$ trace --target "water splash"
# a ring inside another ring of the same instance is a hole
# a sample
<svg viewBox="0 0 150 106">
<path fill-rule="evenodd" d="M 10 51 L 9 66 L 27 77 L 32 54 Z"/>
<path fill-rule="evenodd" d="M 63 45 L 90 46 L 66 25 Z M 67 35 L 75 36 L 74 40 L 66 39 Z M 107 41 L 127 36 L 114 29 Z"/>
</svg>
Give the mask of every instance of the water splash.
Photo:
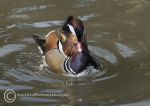
<svg viewBox="0 0 150 106">
<path fill-rule="evenodd" d="M 102 71 L 103 70 L 98 70 L 93 67 L 94 66 L 88 66 L 90 67 L 86 67 L 88 68 L 86 69 L 80 73 L 76 75 L 70 74 L 69 73 L 64 75 L 64 76 L 75 77 L 87 77 L 92 76 Z"/>
</svg>

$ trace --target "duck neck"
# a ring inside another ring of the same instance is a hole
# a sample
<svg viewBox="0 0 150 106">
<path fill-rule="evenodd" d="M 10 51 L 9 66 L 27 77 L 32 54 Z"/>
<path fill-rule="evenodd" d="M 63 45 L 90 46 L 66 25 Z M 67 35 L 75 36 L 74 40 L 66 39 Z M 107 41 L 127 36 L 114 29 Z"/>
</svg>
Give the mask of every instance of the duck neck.
<svg viewBox="0 0 150 106">
<path fill-rule="evenodd" d="M 83 50 L 83 44 L 82 46 L 81 42 L 78 42 L 76 45 L 76 52 L 82 52 Z"/>
<path fill-rule="evenodd" d="M 75 73 L 80 73 L 81 72 L 88 66 L 89 62 L 90 56 L 88 52 L 88 50 L 85 46 L 85 45 L 82 44 L 84 43 L 78 42 L 76 45 L 76 52 L 70 59 L 70 66 L 73 70 Z"/>
</svg>

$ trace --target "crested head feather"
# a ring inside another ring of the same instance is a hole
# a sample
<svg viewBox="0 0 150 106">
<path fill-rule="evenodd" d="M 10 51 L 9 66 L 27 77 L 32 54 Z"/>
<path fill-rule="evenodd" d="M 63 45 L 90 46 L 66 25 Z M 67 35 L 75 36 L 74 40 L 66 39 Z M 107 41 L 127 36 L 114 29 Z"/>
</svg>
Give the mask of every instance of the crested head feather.
<svg viewBox="0 0 150 106">
<path fill-rule="evenodd" d="M 82 21 L 79 19 L 74 18 L 73 16 L 69 16 L 64 24 L 62 29 L 64 30 L 62 31 L 69 32 L 70 32 L 74 34 L 74 36 L 75 34 L 78 39 L 78 41 L 81 41 L 84 35 L 84 27 Z"/>
</svg>

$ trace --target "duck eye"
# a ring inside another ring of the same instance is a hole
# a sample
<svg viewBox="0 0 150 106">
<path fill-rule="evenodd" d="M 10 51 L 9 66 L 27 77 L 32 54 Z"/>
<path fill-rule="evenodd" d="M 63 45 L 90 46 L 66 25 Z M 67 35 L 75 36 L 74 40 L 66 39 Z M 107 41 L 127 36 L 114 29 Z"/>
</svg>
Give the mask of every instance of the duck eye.
<svg viewBox="0 0 150 106">
<path fill-rule="evenodd" d="M 74 34 L 73 36 L 74 40 L 76 37 Z"/>
</svg>

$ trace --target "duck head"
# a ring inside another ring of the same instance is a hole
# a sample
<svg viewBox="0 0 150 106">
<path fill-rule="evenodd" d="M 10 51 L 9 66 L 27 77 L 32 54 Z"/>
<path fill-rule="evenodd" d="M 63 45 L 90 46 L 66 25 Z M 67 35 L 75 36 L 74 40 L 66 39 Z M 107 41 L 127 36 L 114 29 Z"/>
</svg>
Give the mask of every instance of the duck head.
<svg viewBox="0 0 150 106">
<path fill-rule="evenodd" d="M 84 35 L 84 28 L 83 24 L 81 20 L 73 17 L 74 16 L 69 16 L 63 26 L 62 29 L 65 33 L 72 33 L 72 35 L 73 35 L 78 38 L 76 39 L 80 42 L 82 39 Z"/>
<path fill-rule="evenodd" d="M 64 48 L 63 47 L 65 54 L 69 54 L 67 55 L 72 56 L 74 52 L 75 48 L 76 49 L 74 45 L 76 45 L 78 41 L 79 42 L 84 41 L 84 43 L 86 43 L 84 31 L 84 27 L 82 21 L 79 19 L 72 17 L 74 16 L 69 16 L 63 26 L 62 29 L 63 32 L 61 34 L 61 38 L 63 42 Z"/>
</svg>

